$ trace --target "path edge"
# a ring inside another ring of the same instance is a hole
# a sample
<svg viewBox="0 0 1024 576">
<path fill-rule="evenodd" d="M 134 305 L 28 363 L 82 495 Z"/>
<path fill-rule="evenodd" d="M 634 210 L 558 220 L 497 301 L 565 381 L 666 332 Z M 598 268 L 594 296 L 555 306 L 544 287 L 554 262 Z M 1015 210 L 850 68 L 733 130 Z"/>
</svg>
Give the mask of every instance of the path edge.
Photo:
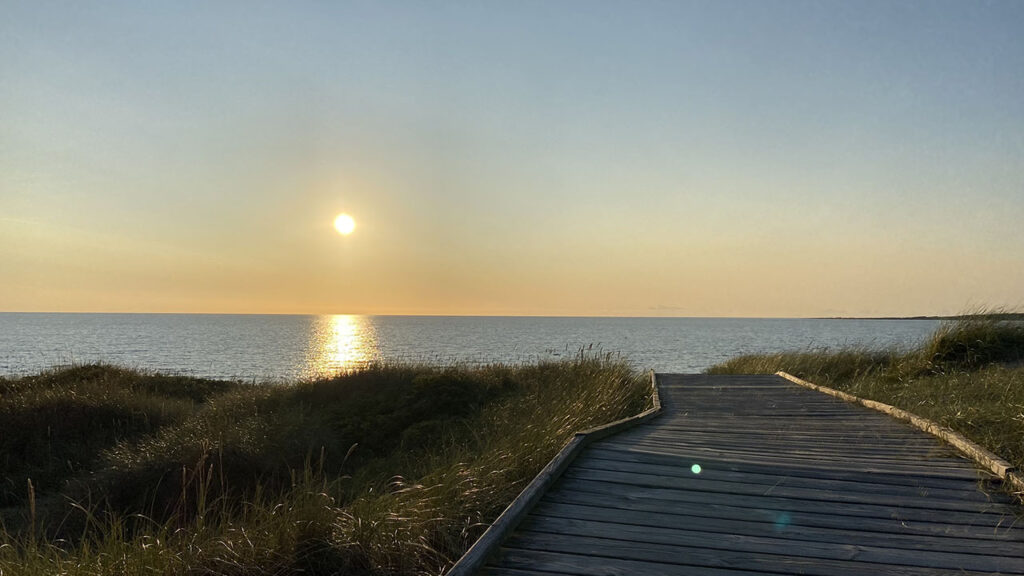
<svg viewBox="0 0 1024 576">
<path fill-rule="evenodd" d="M 774 374 L 798 385 L 854 403 L 886 414 L 892 417 L 909 423 L 919 429 L 933 435 L 956 448 L 962 453 L 973 460 L 981 467 L 990 471 L 1009 487 L 1009 491 L 1020 501 L 1024 503 L 1024 476 L 1009 462 L 957 432 L 933 421 L 896 407 L 880 402 L 863 398 L 844 392 L 809 382 L 786 372 L 780 371 Z"/>
<path fill-rule="evenodd" d="M 653 406 L 642 413 L 601 426 L 579 431 L 534 478 L 445 575 L 450 576 L 469 576 L 475 574 L 484 564 L 488 558 L 518 525 L 586 446 L 593 442 L 644 422 L 658 416 L 662 411 L 657 375 L 651 369 L 650 374 Z"/>
</svg>

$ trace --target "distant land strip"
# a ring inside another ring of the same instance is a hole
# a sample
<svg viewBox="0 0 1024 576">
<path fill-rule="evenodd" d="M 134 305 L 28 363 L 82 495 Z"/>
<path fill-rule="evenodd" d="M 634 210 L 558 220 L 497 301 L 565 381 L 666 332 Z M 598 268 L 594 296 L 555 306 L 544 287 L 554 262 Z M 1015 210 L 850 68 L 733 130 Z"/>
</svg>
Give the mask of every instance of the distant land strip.
<svg viewBox="0 0 1024 576">
<path fill-rule="evenodd" d="M 958 320 L 985 319 L 1005 321 L 1024 321 L 1024 312 L 991 313 L 969 314 L 938 316 L 930 316 L 926 315 L 918 316 L 891 316 L 869 317 L 836 316 L 830 317 L 814 317 L 810 319 L 833 320 Z"/>
</svg>

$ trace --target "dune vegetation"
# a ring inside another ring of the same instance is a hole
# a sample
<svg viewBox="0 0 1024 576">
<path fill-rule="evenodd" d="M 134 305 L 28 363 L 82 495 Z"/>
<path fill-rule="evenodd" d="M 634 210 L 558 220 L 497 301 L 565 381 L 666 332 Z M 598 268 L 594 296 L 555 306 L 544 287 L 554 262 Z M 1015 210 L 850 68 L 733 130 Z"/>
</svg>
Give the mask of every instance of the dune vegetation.
<svg viewBox="0 0 1024 576">
<path fill-rule="evenodd" d="M 639 413 L 650 403 L 649 380 L 618 359 L 582 355 L 571 361 L 520 366 L 444 367 L 379 365 L 324 380 L 280 385 L 258 385 L 153 374 L 104 365 L 81 366 L 0 381 L 0 569 L 1 575 L 270 574 L 439 574 L 449 567 L 576 431 Z"/>
<path fill-rule="evenodd" d="M 711 368 L 707 372 L 716 374 L 733 373 L 757 374 L 784 371 L 815 383 L 902 408 L 951 428 L 1011 462 L 1017 468 L 1024 469 L 1024 324 L 1019 315 L 996 312 L 967 315 L 946 321 L 921 346 L 908 350 L 877 350 L 859 349 L 825 350 L 742 356 Z"/>
</svg>

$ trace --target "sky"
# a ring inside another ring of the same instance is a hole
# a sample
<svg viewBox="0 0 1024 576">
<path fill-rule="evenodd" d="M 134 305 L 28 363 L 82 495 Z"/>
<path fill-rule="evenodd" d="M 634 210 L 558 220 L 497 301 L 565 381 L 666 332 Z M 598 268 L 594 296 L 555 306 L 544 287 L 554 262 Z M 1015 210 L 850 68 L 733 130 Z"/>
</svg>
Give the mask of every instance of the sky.
<svg viewBox="0 0 1024 576">
<path fill-rule="evenodd" d="M 1024 2 L 521 1 L 409 2 L 63 2 L 0 1 L 0 311 L 803 317 L 950 314 L 981 306 L 1021 307 L 1024 299 Z M 357 228 L 349 237 L 334 232 L 332 221 L 341 212 L 353 215 Z"/>
</svg>

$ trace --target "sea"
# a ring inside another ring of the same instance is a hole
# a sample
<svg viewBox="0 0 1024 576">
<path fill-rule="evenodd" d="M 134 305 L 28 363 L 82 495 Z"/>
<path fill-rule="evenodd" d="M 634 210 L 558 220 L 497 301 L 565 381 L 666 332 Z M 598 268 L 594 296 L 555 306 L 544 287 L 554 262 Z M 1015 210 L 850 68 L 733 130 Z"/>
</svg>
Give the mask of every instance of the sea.
<svg viewBox="0 0 1024 576">
<path fill-rule="evenodd" d="M 736 355 L 801 350 L 822 350 L 846 347 L 905 348 L 919 344 L 940 325 L 937 319 L 787 319 L 563 317 L 453 317 L 429 316 L 147 314 L 0 313 L 0 376 L 25 375 L 56 367 L 101 362 L 166 373 L 270 383 L 330 376 L 376 362 L 428 363 L 437 365 L 502 363 L 519 364 L 568 358 L 581 354 L 620 356 L 639 369 L 695 374 Z"/>
</svg>

